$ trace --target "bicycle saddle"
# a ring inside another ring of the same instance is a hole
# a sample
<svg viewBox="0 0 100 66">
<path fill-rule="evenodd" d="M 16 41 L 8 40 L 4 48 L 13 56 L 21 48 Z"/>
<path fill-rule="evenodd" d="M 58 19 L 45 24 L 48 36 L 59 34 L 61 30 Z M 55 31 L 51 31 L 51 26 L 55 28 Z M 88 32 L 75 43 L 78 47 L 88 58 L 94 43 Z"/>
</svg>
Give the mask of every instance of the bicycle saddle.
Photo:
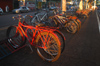
<svg viewBox="0 0 100 66">
<path fill-rule="evenodd" d="M 39 23 L 35 26 L 41 27 L 46 26 L 44 23 Z"/>
</svg>

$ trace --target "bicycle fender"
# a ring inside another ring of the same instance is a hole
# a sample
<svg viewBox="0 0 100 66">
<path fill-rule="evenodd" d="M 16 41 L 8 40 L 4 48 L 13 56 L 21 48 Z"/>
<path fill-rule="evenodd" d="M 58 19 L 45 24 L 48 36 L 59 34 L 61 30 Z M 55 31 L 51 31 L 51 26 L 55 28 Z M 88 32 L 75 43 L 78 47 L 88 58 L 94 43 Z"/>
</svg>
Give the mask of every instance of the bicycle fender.
<svg viewBox="0 0 100 66">
<path fill-rule="evenodd" d="M 67 38 L 65 38 L 63 33 L 58 30 L 55 30 L 57 31 L 53 31 L 59 34 L 60 36 L 61 34 L 62 39 L 63 37 L 64 44 L 66 39 Z"/>
</svg>

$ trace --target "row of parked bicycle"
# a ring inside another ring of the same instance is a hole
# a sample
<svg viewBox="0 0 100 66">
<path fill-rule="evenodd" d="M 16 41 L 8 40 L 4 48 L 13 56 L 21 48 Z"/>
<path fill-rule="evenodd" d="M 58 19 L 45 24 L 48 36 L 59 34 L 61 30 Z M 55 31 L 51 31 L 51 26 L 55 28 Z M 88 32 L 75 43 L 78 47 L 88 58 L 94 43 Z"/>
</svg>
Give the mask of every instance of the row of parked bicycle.
<svg viewBox="0 0 100 66">
<path fill-rule="evenodd" d="M 76 11 L 77 18 L 78 17 L 80 17 L 87 18 L 89 15 L 93 10 L 87 9 L 83 10 L 80 10 Z"/>
<path fill-rule="evenodd" d="M 15 16 L 12 18 L 17 19 L 19 20 L 18 25 L 19 26 L 11 26 L 7 29 L 7 33 L 8 41 L 14 48 L 17 48 L 24 45 L 26 41 L 26 37 L 27 39 L 29 43 L 30 44 L 28 44 L 32 51 L 33 47 L 33 46 L 37 47 L 37 52 L 41 58 L 47 61 L 52 62 L 56 61 L 60 56 L 60 55 L 63 51 L 65 47 L 65 38 L 63 34 L 59 29 L 65 28 L 66 30 L 67 31 L 71 33 L 76 33 L 81 27 L 81 21 L 75 16 L 67 15 L 66 13 L 62 14 L 56 12 L 56 14 L 51 16 L 51 13 L 47 11 L 45 11 L 43 15 L 43 11 L 42 13 L 35 13 L 35 16 L 34 17 L 30 15 L 22 16 L 21 15 Z M 24 20 L 21 20 L 22 19 Z"/>
</svg>

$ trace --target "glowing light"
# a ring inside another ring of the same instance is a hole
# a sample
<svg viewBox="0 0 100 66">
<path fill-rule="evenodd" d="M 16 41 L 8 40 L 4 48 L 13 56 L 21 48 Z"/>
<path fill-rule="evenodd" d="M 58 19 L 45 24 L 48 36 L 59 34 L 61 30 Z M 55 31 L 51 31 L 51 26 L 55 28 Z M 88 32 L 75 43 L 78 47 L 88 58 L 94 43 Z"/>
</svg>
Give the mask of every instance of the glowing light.
<svg viewBox="0 0 100 66">
<path fill-rule="evenodd" d="M 66 0 L 62 0 L 62 11 L 66 11 Z"/>
<path fill-rule="evenodd" d="M 95 10 L 96 8 L 96 0 L 94 0 L 94 6 L 91 7 Z"/>
<path fill-rule="evenodd" d="M 83 10 L 83 1 L 81 0 L 79 4 L 79 10 Z"/>
</svg>

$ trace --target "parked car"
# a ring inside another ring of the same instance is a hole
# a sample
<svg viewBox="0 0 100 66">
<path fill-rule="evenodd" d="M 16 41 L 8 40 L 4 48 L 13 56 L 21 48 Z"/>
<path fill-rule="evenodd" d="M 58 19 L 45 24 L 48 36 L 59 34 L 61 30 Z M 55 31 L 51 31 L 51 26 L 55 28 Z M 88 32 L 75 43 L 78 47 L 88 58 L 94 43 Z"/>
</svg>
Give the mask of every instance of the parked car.
<svg viewBox="0 0 100 66">
<path fill-rule="evenodd" d="M 57 9 L 57 7 L 53 6 L 48 9 L 53 10 Z"/>
<path fill-rule="evenodd" d="M 0 8 L 0 9 L 0 13 L 2 16 L 3 12 L 2 8 Z"/>
<path fill-rule="evenodd" d="M 20 13 L 25 12 L 29 12 L 31 10 L 27 7 L 23 6 L 24 7 L 21 7 L 17 9 L 12 10 L 13 13 Z"/>
</svg>

